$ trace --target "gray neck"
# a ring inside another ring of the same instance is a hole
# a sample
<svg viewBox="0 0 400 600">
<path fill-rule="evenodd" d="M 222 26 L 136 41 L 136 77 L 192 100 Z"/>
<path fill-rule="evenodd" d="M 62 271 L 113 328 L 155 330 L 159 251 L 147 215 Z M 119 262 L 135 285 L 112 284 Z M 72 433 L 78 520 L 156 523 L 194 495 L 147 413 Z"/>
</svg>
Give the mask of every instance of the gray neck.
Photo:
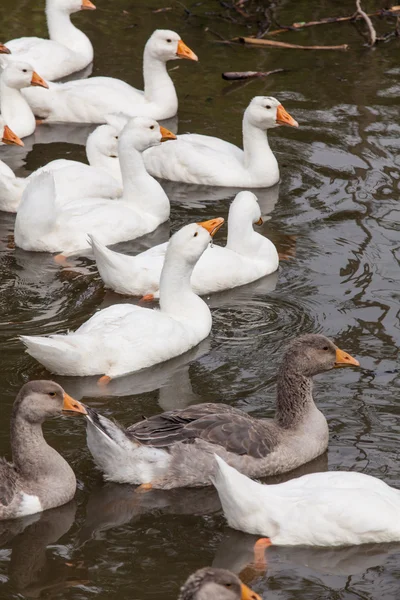
<svg viewBox="0 0 400 600">
<path fill-rule="evenodd" d="M 144 164 L 141 152 L 132 147 L 131 142 L 122 134 L 119 143 L 118 150 L 123 186 L 123 193 L 122 200 L 134 204 L 137 209 L 143 212 L 160 218 L 161 223 L 168 218 L 170 210 L 169 200 L 162 187 L 147 171 Z"/>
<path fill-rule="evenodd" d="M 50 38 L 53 41 L 60 43 L 79 55 L 84 55 L 90 63 L 93 59 L 93 48 L 89 38 L 72 23 L 69 13 L 52 7 L 46 7 L 47 24 Z"/>
<path fill-rule="evenodd" d="M 175 108 L 175 114 L 178 109 L 178 101 L 176 91 L 172 80 L 167 71 L 166 63 L 152 56 L 146 46 L 144 51 L 143 64 L 144 92 L 146 101 L 154 103 L 163 106 L 167 104 L 171 110 Z"/>
<path fill-rule="evenodd" d="M 312 394 L 313 384 L 312 379 L 297 372 L 287 365 L 284 357 L 283 363 L 278 373 L 277 384 L 277 398 L 275 419 L 281 427 L 287 428 L 294 427 L 298 424 L 311 409 L 315 408 L 315 406 Z"/>
<path fill-rule="evenodd" d="M 44 438 L 41 423 L 31 423 L 27 421 L 17 413 L 12 417 L 11 424 L 11 436 L 12 458 L 14 463 L 22 477 L 31 480 L 38 480 L 49 475 L 55 476 L 59 473 L 61 477 L 64 470 L 65 472 L 65 465 L 69 468 L 68 464 L 58 452 L 48 445 Z"/>
</svg>

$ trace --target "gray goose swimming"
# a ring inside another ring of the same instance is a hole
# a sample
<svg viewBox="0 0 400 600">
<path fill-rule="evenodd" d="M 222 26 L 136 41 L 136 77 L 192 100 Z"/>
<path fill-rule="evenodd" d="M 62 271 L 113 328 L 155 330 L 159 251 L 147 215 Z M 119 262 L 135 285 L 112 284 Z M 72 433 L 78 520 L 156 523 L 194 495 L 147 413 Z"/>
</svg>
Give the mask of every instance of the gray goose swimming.
<svg viewBox="0 0 400 600">
<path fill-rule="evenodd" d="M 244 584 L 240 580 L 236 575 L 225 569 L 206 567 L 197 571 L 191 575 L 181 589 L 178 600 L 261 600 L 260 596 L 254 592 Z"/>
<path fill-rule="evenodd" d="M 7 462 L 4 458 L 0 458 L 0 519 L 10 519 L 24 516 L 62 505 L 73 498 L 76 488 L 76 478 L 70 466 L 60 454 L 46 443 L 43 435 L 42 424 L 45 419 L 60 415 L 65 411 L 85 414 L 85 409 L 82 404 L 67 395 L 59 385 L 51 381 L 31 381 L 22 387 L 14 403 L 11 418 L 11 446 L 13 463 Z"/>
<path fill-rule="evenodd" d="M 227 405 L 206 403 L 192 406 L 185 409 L 168 411 L 141 421 L 125 429 L 87 407 L 87 436 L 88 446 L 98 467 L 103 471 L 106 480 L 124 483 L 142 484 L 147 488 L 172 489 L 170 488 L 209 485 L 215 468 L 214 453 L 218 454 L 229 464 L 250 477 L 266 476 L 290 471 L 322 454 L 328 446 L 328 426 L 325 418 L 315 405 L 312 394 L 312 376 L 345 365 L 359 366 L 358 361 L 338 348 L 325 336 L 314 334 L 298 337 L 289 345 L 284 354 L 277 378 L 276 413 L 274 419 L 256 419 L 244 412 Z"/>
</svg>

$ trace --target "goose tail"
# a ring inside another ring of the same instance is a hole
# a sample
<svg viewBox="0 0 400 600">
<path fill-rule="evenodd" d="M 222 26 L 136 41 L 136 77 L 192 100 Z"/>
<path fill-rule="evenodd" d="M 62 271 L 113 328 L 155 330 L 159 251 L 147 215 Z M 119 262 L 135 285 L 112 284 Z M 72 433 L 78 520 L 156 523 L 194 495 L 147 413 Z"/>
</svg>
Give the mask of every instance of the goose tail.
<svg viewBox="0 0 400 600">
<path fill-rule="evenodd" d="M 77 349 L 71 345 L 65 336 L 61 335 L 55 335 L 50 337 L 34 336 L 20 336 L 21 341 L 24 343 L 27 353 L 29 354 L 48 369 L 50 372 L 62 375 L 76 375 L 76 365 L 80 365 L 80 354 Z"/>
</svg>

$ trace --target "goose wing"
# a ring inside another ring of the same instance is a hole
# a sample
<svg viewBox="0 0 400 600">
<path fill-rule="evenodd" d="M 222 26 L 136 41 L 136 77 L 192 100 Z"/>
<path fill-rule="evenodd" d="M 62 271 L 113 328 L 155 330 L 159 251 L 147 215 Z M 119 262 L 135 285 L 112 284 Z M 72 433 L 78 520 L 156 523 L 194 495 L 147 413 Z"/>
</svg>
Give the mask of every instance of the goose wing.
<svg viewBox="0 0 400 600">
<path fill-rule="evenodd" d="M 223 448 L 228 451 L 240 455 L 247 455 L 257 458 L 265 457 L 270 451 L 273 441 L 273 435 L 264 421 L 256 419 L 239 410 L 224 404 L 213 404 L 207 403 L 193 406 L 183 410 L 172 410 L 149 418 L 129 427 L 127 431 L 128 435 L 143 445 L 164 448 L 180 442 L 185 443 L 191 443 L 199 439 Z"/>
</svg>

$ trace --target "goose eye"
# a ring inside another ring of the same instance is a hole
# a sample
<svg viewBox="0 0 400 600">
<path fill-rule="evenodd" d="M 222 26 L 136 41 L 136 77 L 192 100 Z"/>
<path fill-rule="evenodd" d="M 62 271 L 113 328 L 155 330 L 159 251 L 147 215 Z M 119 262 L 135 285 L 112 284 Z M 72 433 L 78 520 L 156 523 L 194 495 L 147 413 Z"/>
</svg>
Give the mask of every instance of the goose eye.
<svg viewBox="0 0 400 600">
<path fill-rule="evenodd" d="M 198 232 L 195 232 L 194 235 L 194 237 L 197 237 L 198 236 Z"/>
<path fill-rule="evenodd" d="M 328 351 L 329 349 L 329 347 L 328 346 L 324 346 L 322 349 L 325 351 Z"/>
<path fill-rule="evenodd" d="M 271 109 L 271 106 L 270 105 L 266 105 L 265 108 L 267 109 Z"/>
<path fill-rule="evenodd" d="M 118 140 L 119 138 L 119 136 L 115 136 L 115 139 Z"/>
<path fill-rule="evenodd" d="M 27 69 L 23 69 L 23 72 L 26 73 L 27 73 Z"/>
<path fill-rule="evenodd" d="M 232 583 L 227 583 L 226 582 L 225 587 L 229 588 L 232 587 Z"/>
<path fill-rule="evenodd" d="M 56 392 L 50 392 L 47 394 L 51 397 L 55 397 L 56 396 Z"/>
<path fill-rule="evenodd" d="M 150 126 L 150 129 L 153 130 L 154 130 L 154 125 Z"/>
<path fill-rule="evenodd" d="M 165 40 L 169 43 L 170 43 L 173 41 L 170 39 Z"/>
</svg>

